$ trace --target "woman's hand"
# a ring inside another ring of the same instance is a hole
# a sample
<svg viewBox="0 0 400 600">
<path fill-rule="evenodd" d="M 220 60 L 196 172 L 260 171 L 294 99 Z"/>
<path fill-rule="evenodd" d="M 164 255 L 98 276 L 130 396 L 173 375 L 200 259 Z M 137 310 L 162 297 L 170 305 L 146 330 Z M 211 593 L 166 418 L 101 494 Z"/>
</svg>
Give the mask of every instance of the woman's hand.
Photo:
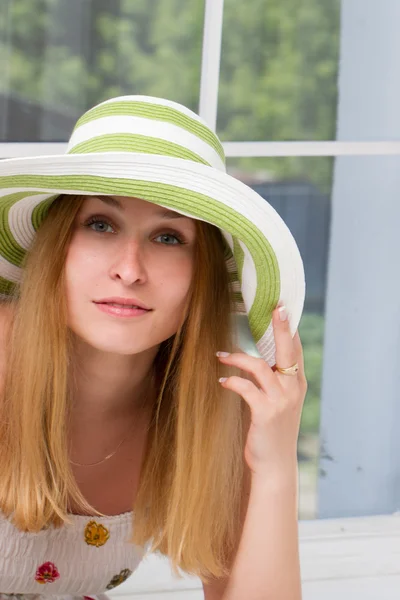
<svg viewBox="0 0 400 600">
<path fill-rule="evenodd" d="M 223 387 L 239 394 L 249 405 L 251 413 L 251 421 L 245 447 L 245 459 L 253 475 L 264 477 L 278 476 L 297 465 L 297 445 L 302 409 L 307 387 L 304 371 L 302 348 L 298 332 L 292 340 L 285 308 L 281 307 L 273 312 L 273 324 L 276 349 L 276 364 L 281 368 L 289 368 L 298 362 L 299 370 L 296 375 L 285 375 L 270 367 L 263 359 L 253 357 L 244 353 L 233 353 L 227 356 L 222 356 L 218 353 L 219 360 L 225 365 L 236 367 L 250 375 L 249 379 L 237 376 L 231 376 L 220 380 Z"/>
</svg>

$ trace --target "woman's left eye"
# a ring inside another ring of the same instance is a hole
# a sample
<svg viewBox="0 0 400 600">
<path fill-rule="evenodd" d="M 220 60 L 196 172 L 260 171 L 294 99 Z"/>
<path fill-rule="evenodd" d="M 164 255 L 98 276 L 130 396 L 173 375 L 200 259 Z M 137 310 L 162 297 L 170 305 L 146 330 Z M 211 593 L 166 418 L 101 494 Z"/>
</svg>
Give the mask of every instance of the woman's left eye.
<svg viewBox="0 0 400 600">
<path fill-rule="evenodd" d="M 161 243 L 168 245 L 172 245 L 181 244 L 183 243 L 182 239 L 175 234 L 170 233 L 166 233 L 164 234 L 159 235 L 154 239 L 157 240 L 161 240 Z"/>
</svg>

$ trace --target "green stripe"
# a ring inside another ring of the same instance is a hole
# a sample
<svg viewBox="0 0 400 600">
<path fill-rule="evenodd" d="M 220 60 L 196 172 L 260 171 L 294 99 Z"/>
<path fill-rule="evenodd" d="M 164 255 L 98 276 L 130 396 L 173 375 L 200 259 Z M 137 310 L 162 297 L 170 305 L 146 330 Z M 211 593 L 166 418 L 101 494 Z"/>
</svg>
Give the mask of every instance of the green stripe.
<svg viewBox="0 0 400 600">
<path fill-rule="evenodd" d="M 31 192 L 20 192 L 0 198 L 0 219 L 2 235 L 0 237 L 0 254 L 13 265 L 20 267 L 25 257 L 26 250 L 20 246 L 12 234 L 9 224 L 9 212 L 12 206 L 24 198 L 37 195 L 37 191 Z M 46 200 L 35 206 L 32 212 L 31 221 L 34 229 L 37 230 L 44 217 L 48 207 L 56 196 L 52 196 L 50 199 Z"/>
<path fill-rule="evenodd" d="M 35 188 L 42 193 L 49 188 L 54 195 L 54 190 L 79 190 L 83 192 L 136 197 L 180 211 L 209 222 L 237 237 L 247 246 L 253 258 L 256 272 L 257 284 L 254 301 L 248 315 L 249 322 L 254 339 L 258 342 L 266 331 L 271 321 L 272 312 L 278 302 L 280 293 L 280 276 L 277 260 L 271 246 L 259 229 L 245 217 L 233 209 L 226 206 L 209 196 L 168 184 L 84 175 L 47 176 L 35 175 L 20 175 L 16 176 L 4 176 L 0 184 L 2 188 L 22 187 Z"/>
<path fill-rule="evenodd" d="M 25 256 L 26 252 L 16 241 L 11 231 L 9 224 L 9 211 L 13 205 L 24 198 L 38 194 L 35 190 L 32 192 L 20 192 L 1 198 L 0 203 L 0 219 L 2 235 L 0 237 L 0 253 L 8 262 L 20 267 Z"/>
<path fill-rule="evenodd" d="M 77 121 L 74 131 L 76 131 L 80 126 L 99 118 L 114 116 L 130 116 L 141 117 L 170 123 L 178 126 L 186 130 L 195 135 L 213 147 L 225 164 L 225 154 L 221 143 L 217 136 L 206 126 L 195 119 L 185 114 L 174 108 L 167 106 L 144 102 L 130 101 L 116 101 L 100 105 L 88 111 Z"/>
<path fill-rule="evenodd" d="M 244 256 L 245 258 L 244 252 L 239 243 L 239 241 L 237 238 L 233 238 L 233 252 L 235 259 L 236 265 L 237 265 L 239 281 L 242 281 L 242 276 L 244 261 Z"/>
<path fill-rule="evenodd" d="M 227 241 L 223 237 L 224 245 L 225 245 L 224 250 L 224 254 L 225 260 L 229 260 L 229 259 L 233 258 L 233 254 L 231 249 Z"/>
<path fill-rule="evenodd" d="M 47 215 L 48 210 L 55 198 L 57 198 L 59 194 L 56 194 L 47 199 L 42 201 L 37 205 L 35 207 L 32 212 L 32 224 L 35 230 L 38 230 L 41 224 Z M 0 201 L 1 203 L 1 198 Z"/>
<path fill-rule="evenodd" d="M 237 268 L 235 270 L 231 270 L 231 268 L 228 272 L 228 276 L 230 284 L 233 284 L 238 283 L 239 286 L 240 284 L 240 280 Z M 232 293 L 234 303 L 238 303 L 242 304 L 243 302 L 243 298 L 241 292 L 242 291 L 236 291 Z M 228 245 L 229 251 L 229 257 L 227 257 L 227 260 L 231 259 L 233 255 Z M 237 263 L 236 266 L 237 267 Z"/>
<path fill-rule="evenodd" d="M 151 137 L 134 134 L 105 134 L 80 143 L 71 149 L 67 154 L 81 154 L 97 152 L 108 152 L 112 151 L 127 152 L 135 152 L 162 155 L 189 160 L 211 166 L 211 164 L 197 154 L 177 144 Z"/>
<path fill-rule="evenodd" d="M 8 296 L 12 296 L 16 290 L 18 286 L 18 285 L 2 277 L 0 277 L 0 294 L 3 294 Z"/>
<path fill-rule="evenodd" d="M 239 292 L 233 292 L 232 297 L 233 295 L 233 299 L 236 304 L 240 304 L 243 303 L 243 298 L 241 293 Z"/>
<path fill-rule="evenodd" d="M 245 255 L 243 250 L 239 243 L 238 237 L 233 237 L 233 253 L 237 267 L 236 281 L 242 282 L 242 275 L 243 271 L 244 259 Z M 234 301 L 237 303 L 243 303 L 243 298 L 241 293 L 235 292 L 234 295 Z"/>
</svg>

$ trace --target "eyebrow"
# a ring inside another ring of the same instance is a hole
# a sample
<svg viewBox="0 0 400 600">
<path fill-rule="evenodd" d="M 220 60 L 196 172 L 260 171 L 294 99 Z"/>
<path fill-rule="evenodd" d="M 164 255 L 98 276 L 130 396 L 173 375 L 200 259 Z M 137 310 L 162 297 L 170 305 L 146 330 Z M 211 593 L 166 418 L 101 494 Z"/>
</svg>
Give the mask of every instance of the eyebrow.
<svg viewBox="0 0 400 600">
<path fill-rule="evenodd" d="M 191 218 L 185 215 L 181 214 L 174 211 L 160 207 L 160 211 L 157 212 L 157 216 L 164 218 L 172 219 L 185 218 Z M 94 196 L 105 203 L 117 208 L 123 211 L 124 207 L 119 200 L 112 196 Z"/>
<path fill-rule="evenodd" d="M 94 197 L 102 201 L 107 204 L 117 208 L 124 211 L 124 207 L 122 205 L 115 197 L 111 196 L 101 196 L 99 195 Z"/>
</svg>

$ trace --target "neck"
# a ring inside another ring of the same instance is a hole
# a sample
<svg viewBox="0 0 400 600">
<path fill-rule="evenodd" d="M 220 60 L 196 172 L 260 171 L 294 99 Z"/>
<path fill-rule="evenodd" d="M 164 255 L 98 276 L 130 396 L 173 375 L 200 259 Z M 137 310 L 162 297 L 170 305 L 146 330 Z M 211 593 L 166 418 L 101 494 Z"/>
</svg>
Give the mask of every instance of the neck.
<svg viewBox="0 0 400 600">
<path fill-rule="evenodd" d="M 76 349 L 71 371 L 73 411 L 73 420 L 82 423 L 99 423 L 111 420 L 122 420 L 133 415 L 139 415 L 154 397 L 153 364 L 159 347 L 152 348 L 137 355 L 120 355 L 102 352 L 91 347 L 80 340 L 76 344 Z"/>
</svg>

